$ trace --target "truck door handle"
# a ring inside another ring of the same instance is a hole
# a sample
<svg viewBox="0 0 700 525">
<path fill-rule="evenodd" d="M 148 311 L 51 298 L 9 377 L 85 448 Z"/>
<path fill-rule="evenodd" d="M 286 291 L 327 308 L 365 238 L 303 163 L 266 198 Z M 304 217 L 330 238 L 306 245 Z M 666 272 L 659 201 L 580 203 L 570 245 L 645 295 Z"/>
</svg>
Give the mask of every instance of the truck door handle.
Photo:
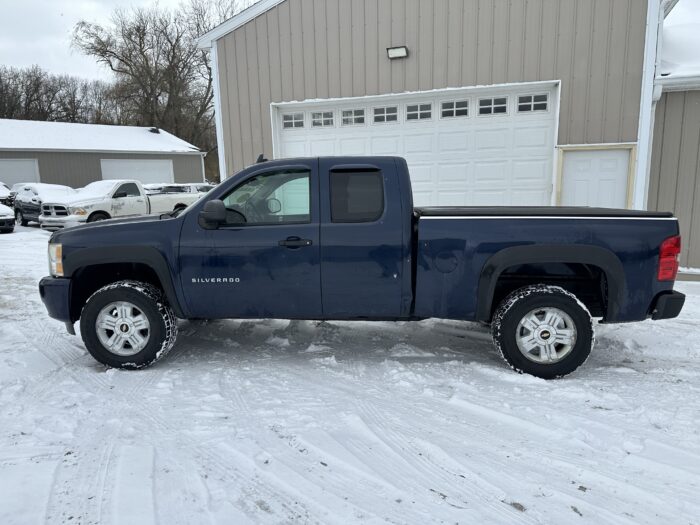
<svg viewBox="0 0 700 525">
<path fill-rule="evenodd" d="M 301 247 L 308 246 L 312 245 L 312 239 L 302 239 L 298 237 L 294 236 L 295 237 L 288 237 L 287 239 L 278 241 L 278 245 L 290 248 L 296 248 Z"/>
</svg>

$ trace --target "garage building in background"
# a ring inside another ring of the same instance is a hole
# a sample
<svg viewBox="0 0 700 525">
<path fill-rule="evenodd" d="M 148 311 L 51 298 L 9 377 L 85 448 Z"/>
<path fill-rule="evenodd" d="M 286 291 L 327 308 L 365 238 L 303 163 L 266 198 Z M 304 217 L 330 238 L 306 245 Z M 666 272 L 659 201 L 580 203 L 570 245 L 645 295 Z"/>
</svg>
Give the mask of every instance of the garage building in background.
<svg viewBox="0 0 700 525">
<path fill-rule="evenodd" d="M 31 121 L 0 119 L 0 181 L 10 185 L 20 182 L 39 182 L 65 185 L 77 188 L 98 180 L 109 179 L 136 179 L 146 183 L 169 182 L 200 182 L 204 180 L 203 152 L 194 146 L 160 129 L 138 127 Z"/>
<path fill-rule="evenodd" d="M 215 87 L 215 106 L 219 162 L 222 179 L 254 162 L 260 153 L 272 158 L 325 155 L 401 155 L 407 159 L 411 172 L 415 202 L 419 205 L 574 205 L 667 210 L 678 214 L 684 236 L 683 266 L 700 267 L 700 193 L 695 190 L 698 171 L 684 162 L 670 162 L 679 135 L 672 130 L 698 123 L 682 116 L 677 94 L 659 99 L 664 19 L 684 18 L 676 0 L 393 0 L 262 0 L 200 37 L 199 47 L 211 50 Z M 684 139 L 679 159 L 696 159 L 697 147 L 692 139 Z M 664 161 L 651 154 L 655 116 L 658 141 L 663 141 Z M 696 57 L 697 44 L 686 51 Z M 691 95 L 683 95 L 686 110 Z M 689 32 L 700 35 L 700 26 Z"/>
</svg>

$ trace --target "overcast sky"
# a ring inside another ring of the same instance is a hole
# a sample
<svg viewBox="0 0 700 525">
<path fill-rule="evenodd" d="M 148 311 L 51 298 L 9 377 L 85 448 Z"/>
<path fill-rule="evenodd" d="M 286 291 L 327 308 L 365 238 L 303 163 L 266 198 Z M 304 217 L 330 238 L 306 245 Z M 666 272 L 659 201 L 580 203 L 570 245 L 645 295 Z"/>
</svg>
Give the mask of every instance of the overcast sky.
<svg viewBox="0 0 700 525">
<path fill-rule="evenodd" d="M 0 64 L 18 67 L 24 67 L 36 64 L 49 71 L 57 74 L 64 73 L 88 78 L 109 79 L 111 74 L 104 68 L 96 64 L 93 59 L 82 55 L 71 47 L 70 40 L 72 30 L 77 22 L 82 19 L 94 22 L 108 23 L 109 16 L 115 7 L 145 6 L 153 5 L 155 0 L 0 0 L 1 13 L 0 20 Z M 700 23 L 700 0 L 681 0 L 665 23 Z M 180 0 L 159 0 L 160 6 L 176 8 L 179 4 Z"/>
<path fill-rule="evenodd" d="M 64 73 L 91 79 L 110 79 L 110 74 L 108 70 L 96 64 L 92 58 L 86 57 L 71 47 L 71 33 L 76 23 L 82 19 L 92 22 L 104 23 L 108 21 L 111 13 L 116 7 L 147 6 L 155 4 L 153 0 L 0 0 L 1 11 L 0 22 L 0 64 L 10 66 L 25 67 L 37 64 L 50 72 L 60 74 Z M 181 0 L 159 0 L 159 5 L 167 7 L 177 7 Z"/>
</svg>

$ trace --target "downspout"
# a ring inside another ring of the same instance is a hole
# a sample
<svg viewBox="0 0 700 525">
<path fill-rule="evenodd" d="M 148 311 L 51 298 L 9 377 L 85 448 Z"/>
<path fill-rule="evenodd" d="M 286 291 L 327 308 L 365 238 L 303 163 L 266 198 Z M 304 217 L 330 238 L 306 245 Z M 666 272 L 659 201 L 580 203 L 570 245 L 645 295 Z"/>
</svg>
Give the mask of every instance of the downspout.
<svg viewBox="0 0 700 525">
<path fill-rule="evenodd" d="M 652 84 L 651 101 L 648 127 L 646 129 L 646 134 L 647 138 L 644 142 L 646 151 L 644 162 L 643 171 L 638 170 L 638 177 L 637 182 L 640 182 L 639 175 L 641 171 L 642 177 L 643 187 L 638 189 L 635 183 L 635 198 L 634 207 L 638 209 L 648 209 L 649 187 L 649 183 L 651 172 L 651 167 L 655 120 L 655 115 L 657 104 L 661 97 L 663 89 L 661 85 L 656 82 L 657 74 L 660 70 L 663 41 L 663 24 L 667 10 L 671 5 L 677 3 L 677 0 L 662 0 L 658 7 L 657 19 L 654 68 L 652 76 Z M 640 131 L 643 131 L 642 127 L 640 121 Z M 640 147 L 642 137 L 640 133 Z"/>
</svg>

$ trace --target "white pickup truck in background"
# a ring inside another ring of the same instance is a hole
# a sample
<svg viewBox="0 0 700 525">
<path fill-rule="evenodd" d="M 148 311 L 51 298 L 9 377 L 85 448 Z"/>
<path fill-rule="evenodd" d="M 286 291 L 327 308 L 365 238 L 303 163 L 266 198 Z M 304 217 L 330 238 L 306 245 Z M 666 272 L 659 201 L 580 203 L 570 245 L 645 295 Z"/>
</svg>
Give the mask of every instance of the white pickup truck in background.
<svg viewBox="0 0 700 525">
<path fill-rule="evenodd" d="M 171 212 L 185 208 L 200 198 L 203 194 L 194 192 L 162 193 L 148 193 L 141 183 L 135 180 L 104 180 L 92 183 L 76 191 L 75 195 L 56 201 L 47 201 L 43 203 L 39 221 L 42 228 L 52 230 L 76 225 L 87 222 L 92 222 L 114 218 Z"/>
</svg>

